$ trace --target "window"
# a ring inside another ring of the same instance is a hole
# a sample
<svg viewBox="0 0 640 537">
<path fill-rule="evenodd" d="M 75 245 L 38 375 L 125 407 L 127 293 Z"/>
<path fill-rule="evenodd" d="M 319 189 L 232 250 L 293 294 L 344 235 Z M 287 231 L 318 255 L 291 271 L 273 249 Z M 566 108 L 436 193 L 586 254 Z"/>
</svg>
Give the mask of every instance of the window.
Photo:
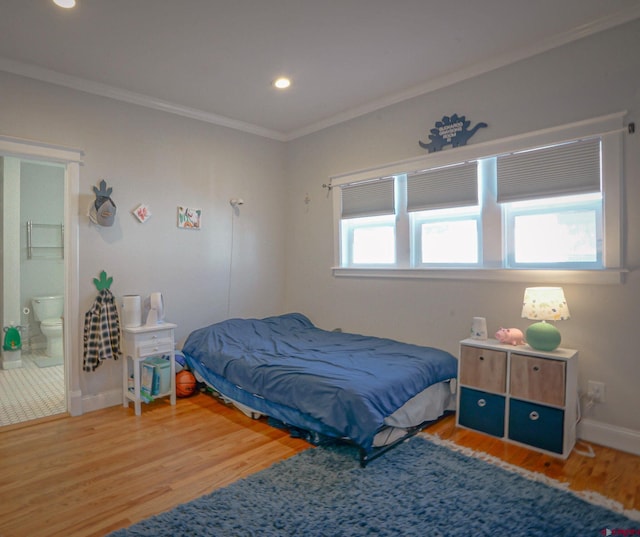
<svg viewBox="0 0 640 537">
<path fill-rule="evenodd" d="M 602 268 L 602 195 L 595 194 L 563 198 L 554 198 L 525 202 L 516 202 L 505 205 L 504 210 L 507 234 L 507 266 L 511 268 Z"/>
<path fill-rule="evenodd" d="M 567 282 L 594 281 L 592 275 L 610 273 L 609 281 L 619 281 L 622 270 L 621 228 L 622 113 L 606 117 L 508 139 L 449 150 L 380 168 L 332 178 L 332 187 L 341 194 L 334 197 L 337 237 L 335 274 L 416 277 L 484 278 L 516 281 L 523 278 L 565 277 Z"/>
<path fill-rule="evenodd" d="M 341 240 L 342 248 L 341 257 L 345 266 L 361 266 L 394 265 L 396 261 L 395 248 L 395 215 L 396 211 L 395 196 L 396 185 L 393 176 L 369 181 L 364 181 L 342 186 L 341 191 Z"/>
<path fill-rule="evenodd" d="M 497 157 L 497 202 L 501 204 L 504 217 L 504 236 L 506 240 L 506 268 L 539 268 L 602 269 L 602 215 L 601 161 L 602 145 L 601 136 L 584 139 L 560 143 L 513 153 Z"/>
<path fill-rule="evenodd" d="M 480 262 L 479 249 L 480 213 L 478 207 L 447 209 L 420 212 L 411 214 L 411 228 L 413 237 L 414 267 L 427 267 L 457 265 L 477 266 Z"/>
<path fill-rule="evenodd" d="M 391 265 L 395 264 L 395 216 L 381 216 L 350 219 L 344 220 L 342 224 L 342 243 L 343 251 L 342 256 L 347 266 Z"/>
<path fill-rule="evenodd" d="M 480 216 L 478 202 L 478 163 L 474 161 L 425 170 L 417 173 L 407 175 L 407 211 L 410 215 L 412 243 L 412 266 L 421 267 L 469 264 L 477 265 L 479 261 L 479 222 Z"/>
</svg>

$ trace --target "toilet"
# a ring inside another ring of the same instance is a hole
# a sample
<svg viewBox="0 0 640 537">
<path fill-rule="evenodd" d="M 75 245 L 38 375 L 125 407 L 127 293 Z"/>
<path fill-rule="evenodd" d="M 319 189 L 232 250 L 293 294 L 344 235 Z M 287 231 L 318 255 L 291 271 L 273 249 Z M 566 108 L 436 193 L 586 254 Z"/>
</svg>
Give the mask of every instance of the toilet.
<svg viewBox="0 0 640 537">
<path fill-rule="evenodd" d="M 62 357 L 64 352 L 63 349 L 63 324 L 62 317 L 64 306 L 64 296 L 43 296 L 32 298 L 32 304 L 34 313 L 36 320 L 40 321 L 40 326 L 41 332 L 46 336 L 46 355 L 52 357 Z"/>
</svg>

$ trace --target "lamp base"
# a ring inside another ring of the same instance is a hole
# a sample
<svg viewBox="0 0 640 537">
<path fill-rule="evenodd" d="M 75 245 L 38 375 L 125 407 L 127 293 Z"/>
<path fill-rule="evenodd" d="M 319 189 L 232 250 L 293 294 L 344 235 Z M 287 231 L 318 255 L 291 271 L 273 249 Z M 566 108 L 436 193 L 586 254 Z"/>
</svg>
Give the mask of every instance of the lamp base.
<svg viewBox="0 0 640 537">
<path fill-rule="evenodd" d="M 526 342 L 534 349 L 544 351 L 553 351 L 558 347 L 561 341 L 561 335 L 558 329 L 554 326 L 543 321 L 532 324 L 526 329 Z"/>
</svg>

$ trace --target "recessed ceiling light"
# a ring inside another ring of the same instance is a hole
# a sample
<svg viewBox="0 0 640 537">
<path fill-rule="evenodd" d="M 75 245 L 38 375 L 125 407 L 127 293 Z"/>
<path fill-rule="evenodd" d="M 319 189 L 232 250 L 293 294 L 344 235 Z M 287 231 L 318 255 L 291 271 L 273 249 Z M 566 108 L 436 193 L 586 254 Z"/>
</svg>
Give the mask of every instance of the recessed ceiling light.
<svg viewBox="0 0 640 537">
<path fill-rule="evenodd" d="M 76 1 L 74 0 L 53 0 L 56 5 L 63 8 L 72 8 L 76 5 Z"/>
<path fill-rule="evenodd" d="M 285 89 L 291 86 L 291 81 L 289 78 L 285 77 L 278 77 L 273 83 L 274 86 L 279 89 Z"/>
</svg>

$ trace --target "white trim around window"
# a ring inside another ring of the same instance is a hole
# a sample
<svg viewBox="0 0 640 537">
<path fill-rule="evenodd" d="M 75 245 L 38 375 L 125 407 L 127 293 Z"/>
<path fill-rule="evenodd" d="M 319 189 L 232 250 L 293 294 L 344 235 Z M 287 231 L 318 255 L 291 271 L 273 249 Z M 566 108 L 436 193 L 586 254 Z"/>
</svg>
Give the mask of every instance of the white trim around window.
<svg viewBox="0 0 640 537">
<path fill-rule="evenodd" d="M 598 136 L 603 140 L 602 175 L 606 184 L 602 186 L 606 192 L 603 208 L 605 247 L 603 253 L 604 269 L 594 270 L 560 270 L 550 269 L 534 270 L 505 268 L 503 264 L 503 246 L 496 241 L 487 241 L 483 246 L 482 267 L 413 268 L 401 261 L 408 255 L 399 256 L 400 263 L 391 268 L 370 267 L 340 267 L 340 256 L 341 188 L 333 189 L 334 231 L 334 262 L 333 275 L 341 277 L 458 279 L 511 282 L 609 284 L 622 282 L 627 271 L 623 266 L 623 206 L 622 202 L 624 125 L 625 112 L 618 113 L 493 141 L 438 152 L 381 166 L 333 176 L 329 179 L 332 187 L 393 176 L 419 173 L 433 169 L 550 145 Z M 496 229 L 500 216 L 495 206 L 487 214 L 483 214 L 482 230 Z M 495 194 L 480 190 L 481 204 L 495 204 Z"/>
</svg>

